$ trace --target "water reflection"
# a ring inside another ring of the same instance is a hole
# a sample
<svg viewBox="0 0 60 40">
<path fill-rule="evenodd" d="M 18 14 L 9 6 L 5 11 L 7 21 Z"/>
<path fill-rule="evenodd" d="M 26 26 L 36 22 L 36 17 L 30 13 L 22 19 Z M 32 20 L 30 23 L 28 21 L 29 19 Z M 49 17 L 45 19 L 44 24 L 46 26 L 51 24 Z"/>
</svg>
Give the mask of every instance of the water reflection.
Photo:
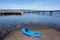
<svg viewBox="0 0 60 40">
<path fill-rule="evenodd" d="M 31 14 L 26 14 L 22 16 L 0 16 L 0 33 L 3 32 L 7 34 L 11 32 L 11 31 L 16 29 L 19 24 L 21 28 L 22 27 L 26 27 L 27 25 L 27 27 L 31 26 L 36 27 L 41 27 L 46 26 L 44 27 L 49 26 L 47 27 L 52 28 L 60 30 L 60 17 L 48 16 L 39 15 Z"/>
</svg>

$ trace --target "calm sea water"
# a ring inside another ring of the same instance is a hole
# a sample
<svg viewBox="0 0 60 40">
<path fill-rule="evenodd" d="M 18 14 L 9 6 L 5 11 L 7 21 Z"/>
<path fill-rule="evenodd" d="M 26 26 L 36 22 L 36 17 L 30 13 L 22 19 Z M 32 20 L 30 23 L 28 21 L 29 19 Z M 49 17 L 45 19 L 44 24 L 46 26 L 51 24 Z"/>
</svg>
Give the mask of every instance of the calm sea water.
<svg viewBox="0 0 60 40">
<path fill-rule="evenodd" d="M 60 30 L 60 14 L 59 13 L 55 14 L 52 15 L 54 16 L 45 16 L 48 14 L 43 15 L 33 14 L 29 14 L 25 13 L 27 14 L 20 16 L 15 16 L 17 15 L 13 16 L 14 15 L 8 16 L 0 16 L 0 32 L 8 30 L 10 30 L 15 29 L 19 24 L 22 28 L 24 26 L 22 25 L 29 26 L 39 26 L 39 27 L 43 25 L 46 26 L 51 27 L 49 28 L 54 28 Z"/>
</svg>

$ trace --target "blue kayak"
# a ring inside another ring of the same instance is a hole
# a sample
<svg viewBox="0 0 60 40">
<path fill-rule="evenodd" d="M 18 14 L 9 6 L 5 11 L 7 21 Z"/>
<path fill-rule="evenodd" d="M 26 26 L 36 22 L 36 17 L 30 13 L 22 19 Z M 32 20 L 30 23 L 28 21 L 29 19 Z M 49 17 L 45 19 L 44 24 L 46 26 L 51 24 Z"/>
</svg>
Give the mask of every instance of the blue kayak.
<svg viewBox="0 0 60 40">
<path fill-rule="evenodd" d="M 42 34 L 39 34 L 27 29 L 23 28 L 22 30 L 22 34 L 23 33 L 26 35 L 31 37 L 32 36 L 36 37 L 37 38 L 42 38 Z"/>
</svg>

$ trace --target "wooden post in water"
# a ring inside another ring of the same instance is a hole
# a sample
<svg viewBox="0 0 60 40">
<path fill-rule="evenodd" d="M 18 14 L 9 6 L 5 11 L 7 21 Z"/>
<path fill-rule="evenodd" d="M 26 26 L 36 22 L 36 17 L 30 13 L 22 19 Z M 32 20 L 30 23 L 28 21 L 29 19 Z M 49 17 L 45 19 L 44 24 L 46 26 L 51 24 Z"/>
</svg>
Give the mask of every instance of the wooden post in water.
<svg viewBox="0 0 60 40">
<path fill-rule="evenodd" d="M 1 12 L 0 15 L 1 17 Z"/>
<path fill-rule="evenodd" d="M 4 10 L 2 13 L 2 16 L 4 16 Z"/>
<path fill-rule="evenodd" d="M 42 11 L 43 12 L 42 15 L 46 14 L 44 13 L 46 12 Z"/>
<path fill-rule="evenodd" d="M 51 10 L 49 16 L 52 16 L 52 12 Z"/>
<path fill-rule="evenodd" d="M 40 14 L 39 10 L 37 13 Z"/>
</svg>

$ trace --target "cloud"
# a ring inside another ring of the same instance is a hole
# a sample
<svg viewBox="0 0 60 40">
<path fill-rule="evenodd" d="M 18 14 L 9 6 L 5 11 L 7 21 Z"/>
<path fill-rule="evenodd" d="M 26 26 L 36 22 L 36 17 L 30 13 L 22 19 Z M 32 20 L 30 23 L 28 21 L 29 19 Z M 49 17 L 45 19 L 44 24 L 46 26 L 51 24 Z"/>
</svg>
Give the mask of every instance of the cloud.
<svg viewBox="0 0 60 40">
<path fill-rule="evenodd" d="M 43 3 L 42 1 L 38 1 L 34 2 L 30 4 L 27 5 L 33 9 L 39 9 L 40 7 Z"/>
<path fill-rule="evenodd" d="M 36 2 L 24 4 L 0 4 L 0 9 L 38 9 L 42 3 L 41 1 L 36 1 Z"/>
<path fill-rule="evenodd" d="M 11 4 L 13 3 L 7 4 L 0 4 L 0 9 L 26 9 L 39 10 L 51 10 L 60 9 L 59 6 L 60 8 L 60 6 L 49 5 L 51 4 L 47 3 L 43 2 L 45 1 L 35 1 L 35 2 L 23 4 Z"/>
</svg>

